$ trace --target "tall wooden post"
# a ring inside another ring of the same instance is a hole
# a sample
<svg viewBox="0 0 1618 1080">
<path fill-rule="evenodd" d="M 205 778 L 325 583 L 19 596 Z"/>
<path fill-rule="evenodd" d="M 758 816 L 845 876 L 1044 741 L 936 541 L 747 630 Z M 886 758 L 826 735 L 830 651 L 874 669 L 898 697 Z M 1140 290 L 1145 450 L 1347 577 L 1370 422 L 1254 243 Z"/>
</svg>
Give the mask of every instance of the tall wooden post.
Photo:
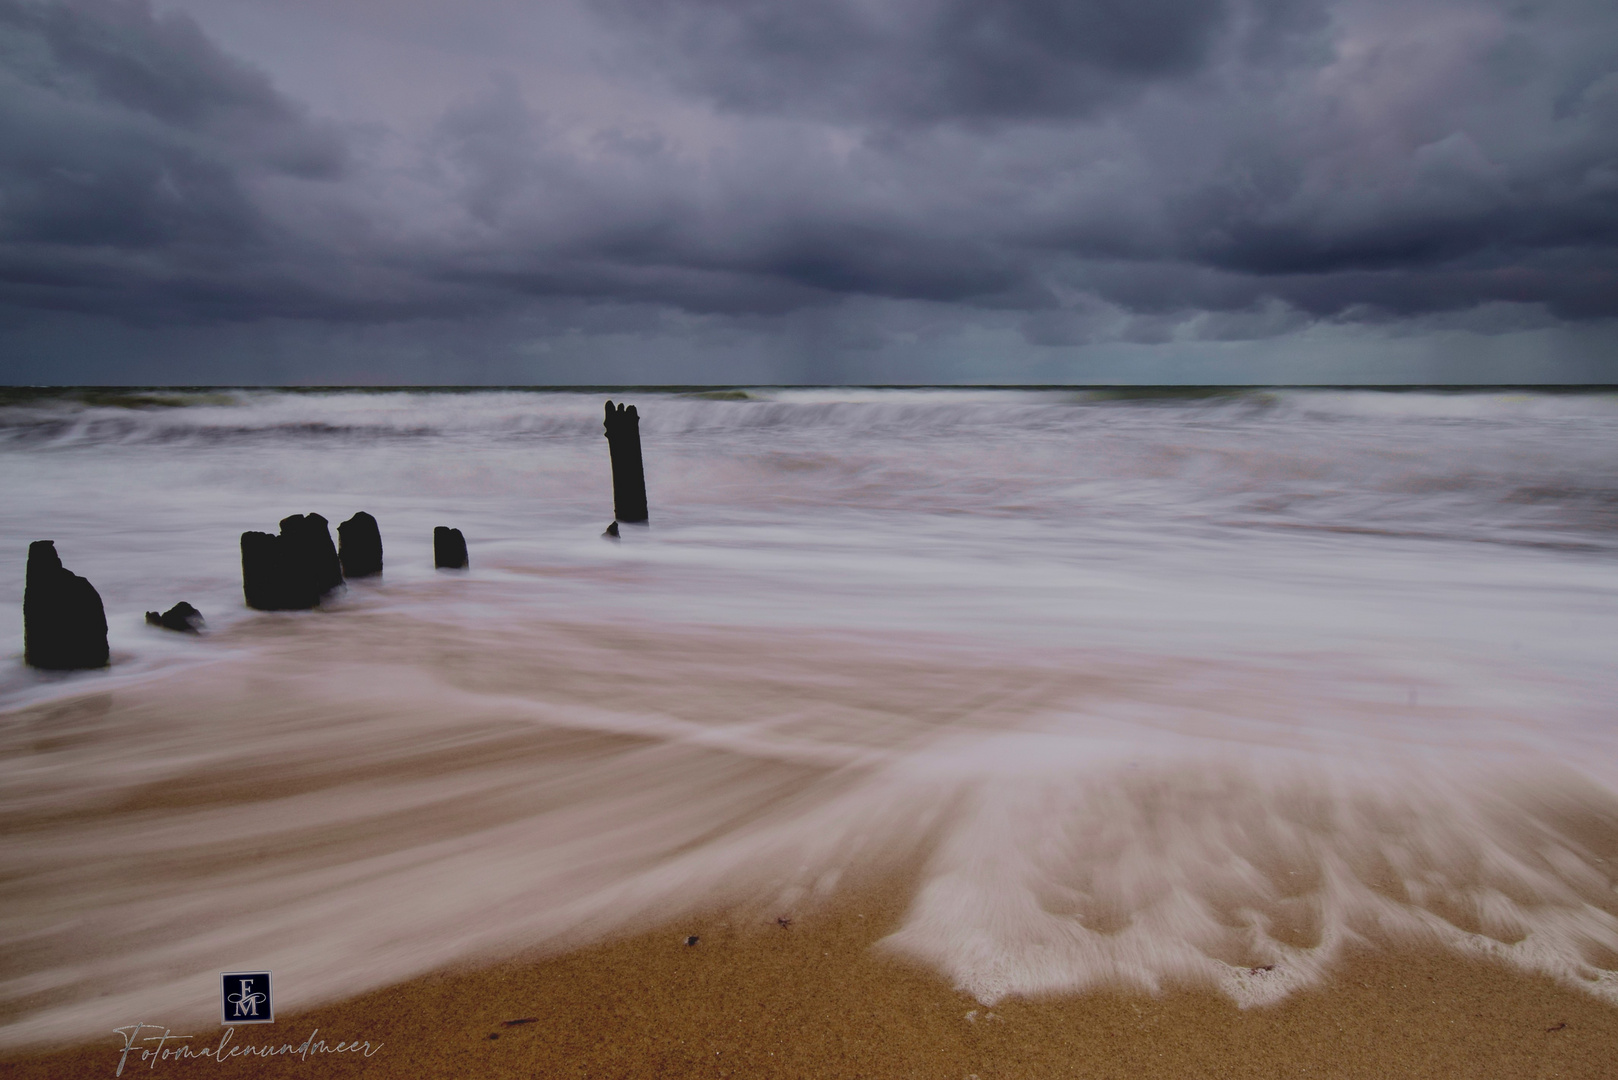
<svg viewBox="0 0 1618 1080">
<path fill-rule="evenodd" d="M 648 514 L 643 465 L 638 426 L 639 416 L 634 406 L 616 405 L 608 399 L 605 416 L 605 435 L 609 442 L 613 480 L 615 515 L 617 522 L 643 523 L 648 521 Z"/>
</svg>

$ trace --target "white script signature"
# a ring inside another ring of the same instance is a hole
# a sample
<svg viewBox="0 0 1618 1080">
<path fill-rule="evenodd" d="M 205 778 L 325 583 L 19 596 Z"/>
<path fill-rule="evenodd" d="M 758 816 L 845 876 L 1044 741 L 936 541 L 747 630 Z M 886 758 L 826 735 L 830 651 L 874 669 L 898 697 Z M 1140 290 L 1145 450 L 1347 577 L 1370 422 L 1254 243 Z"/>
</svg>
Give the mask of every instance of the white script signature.
<svg viewBox="0 0 1618 1080">
<path fill-rule="evenodd" d="M 154 1069 L 158 1061 L 194 1058 L 211 1058 L 218 1064 L 239 1057 L 269 1058 L 286 1056 L 306 1060 L 312 1055 L 340 1053 L 359 1053 L 367 1059 L 381 1049 L 383 1044 L 362 1040 L 330 1042 L 318 1038 L 318 1027 L 300 1044 L 232 1044 L 237 1029 L 229 1028 L 223 1033 L 217 1046 L 192 1047 L 192 1035 L 174 1035 L 171 1030 L 159 1025 L 140 1023 L 113 1030 L 124 1039 L 115 1075 L 120 1077 L 130 1056 Z"/>
</svg>

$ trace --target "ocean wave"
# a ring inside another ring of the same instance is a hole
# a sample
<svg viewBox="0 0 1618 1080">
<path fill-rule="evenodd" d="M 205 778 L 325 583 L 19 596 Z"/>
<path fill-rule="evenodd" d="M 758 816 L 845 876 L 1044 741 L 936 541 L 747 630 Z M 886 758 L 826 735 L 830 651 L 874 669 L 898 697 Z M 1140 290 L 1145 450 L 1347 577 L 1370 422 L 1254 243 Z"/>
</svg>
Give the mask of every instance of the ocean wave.
<svg viewBox="0 0 1618 1080">
<path fill-rule="evenodd" d="M 1084 427 L 1100 415 L 1158 424 L 1168 412 L 1188 423 L 1237 422 L 1261 426 L 1344 421 L 1399 423 L 1565 423 L 1618 424 L 1618 395 L 1604 389 L 1581 392 L 1462 390 L 1324 390 L 1300 388 L 1158 387 L 1072 388 L 732 388 L 627 390 L 428 388 L 309 389 L 161 388 L 99 389 L 12 388 L 0 392 L 0 438 L 83 443 L 182 439 L 191 431 L 204 438 L 323 437 L 556 434 L 579 432 L 607 396 L 640 400 L 644 430 L 672 434 L 703 430 L 816 429 L 887 433 L 944 433 L 961 428 L 1027 430 Z"/>
<path fill-rule="evenodd" d="M 664 466 L 676 470 L 674 497 L 712 502 L 704 483 L 761 507 L 833 506 L 925 514 L 960 513 L 1074 522 L 1136 521 L 1237 529 L 1362 530 L 1365 535 L 1606 548 L 1618 541 L 1618 491 L 1611 483 L 1611 447 L 1618 443 L 1618 399 L 1609 394 L 1432 391 L 1202 390 L 691 388 L 633 392 L 653 483 Z M 537 462 L 601 457 L 601 391 L 407 390 L 46 392 L 0 407 L 0 450 L 43 464 L 52 455 L 136 450 L 274 453 L 313 459 L 341 450 L 360 469 L 385 469 L 385 453 L 450 455 L 465 493 L 498 495 L 501 472 L 532 451 Z"/>
</svg>

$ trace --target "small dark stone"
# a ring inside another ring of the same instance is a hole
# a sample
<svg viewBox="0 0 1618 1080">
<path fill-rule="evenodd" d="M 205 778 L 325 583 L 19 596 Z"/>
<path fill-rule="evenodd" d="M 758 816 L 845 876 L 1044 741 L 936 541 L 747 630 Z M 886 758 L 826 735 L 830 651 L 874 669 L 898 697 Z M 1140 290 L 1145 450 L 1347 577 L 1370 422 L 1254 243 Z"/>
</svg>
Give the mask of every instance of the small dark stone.
<svg viewBox="0 0 1618 1080">
<path fill-rule="evenodd" d="M 700 938 L 695 935 L 691 935 L 686 938 L 685 943 L 688 947 L 698 945 Z"/>
<path fill-rule="evenodd" d="M 24 602 L 25 662 L 32 666 L 53 671 L 107 667 L 109 655 L 104 607 L 97 591 L 84 577 L 73 574 L 63 566 L 52 541 L 44 540 L 30 544 L 26 573 Z"/>
<path fill-rule="evenodd" d="M 607 528 L 602 535 L 607 538 L 620 539 L 620 535 L 618 522 L 615 519 Z"/>
<path fill-rule="evenodd" d="M 465 540 L 461 530 L 440 526 L 434 528 L 434 556 L 436 568 L 445 568 L 458 569 L 467 567 L 469 562 Z"/>
<path fill-rule="evenodd" d="M 194 634 L 199 632 L 204 623 L 201 613 L 190 604 L 182 601 L 161 615 L 155 611 L 146 612 L 145 619 L 148 624 L 174 631 Z"/>
<path fill-rule="evenodd" d="M 301 610 L 315 607 L 322 597 L 344 582 L 341 566 L 325 517 L 312 513 L 307 515 L 294 515 L 281 520 L 279 536 L 255 531 L 243 533 L 241 537 L 244 594 L 248 606 L 260 610 Z"/>
<path fill-rule="evenodd" d="M 381 575 L 383 568 L 383 548 L 377 523 L 374 517 L 362 510 L 338 526 L 339 542 L 339 557 L 344 578 L 354 578 Z"/>
</svg>

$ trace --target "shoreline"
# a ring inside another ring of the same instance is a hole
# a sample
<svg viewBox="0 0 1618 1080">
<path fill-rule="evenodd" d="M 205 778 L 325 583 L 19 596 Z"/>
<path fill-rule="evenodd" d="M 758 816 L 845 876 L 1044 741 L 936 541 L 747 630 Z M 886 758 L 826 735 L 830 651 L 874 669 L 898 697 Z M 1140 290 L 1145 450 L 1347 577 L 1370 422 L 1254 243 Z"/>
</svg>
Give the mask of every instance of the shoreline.
<svg viewBox="0 0 1618 1080">
<path fill-rule="evenodd" d="M 327 1040 L 324 1055 L 145 1061 L 132 1053 L 122 1073 L 177 1076 L 554 1077 L 1118 1077 L 1408 1077 L 1612 1077 L 1618 1009 L 1568 986 L 1485 961 L 1410 949 L 1358 953 L 1336 966 L 1326 982 L 1272 1006 L 1243 1009 L 1209 990 L 1169 989 L 1157 997 L 1123 991 L 982 1005 L 937 976 L 873 945 L 899 925 L 909 891 L 891 885 L 853 890 L 816 911 L 772 914 L 751 906 L 708 913 L 556 956 L 512 959 L 481 968 L 450 969 L 234 1031 L 234 1045 L 261 1047 Z M 121 1039 L 109 1036 L 72 1047 L 0 1054 L 0 1075 L 16 1080 L 115 1075 Z M 214 1046 L 223 1032 L 214 1026 L 188 1033 L 196 1046 Z M 373 1053 L 330 1050 L 349 1043 L 368 1043 Z"/>
</svg>

